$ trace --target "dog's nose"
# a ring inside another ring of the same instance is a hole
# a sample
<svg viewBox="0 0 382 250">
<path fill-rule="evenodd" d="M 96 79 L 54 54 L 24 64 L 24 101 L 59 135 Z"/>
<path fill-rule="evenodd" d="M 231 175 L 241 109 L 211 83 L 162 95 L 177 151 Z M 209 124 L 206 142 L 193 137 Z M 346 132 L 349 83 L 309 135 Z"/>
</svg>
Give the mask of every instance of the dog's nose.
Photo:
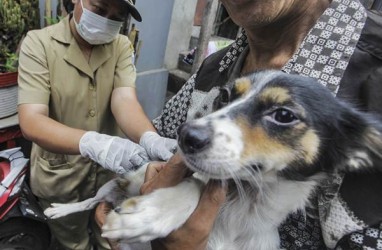
<svg viewBox="0 0 382 250">
<path fill-rule="evenodd" d="M 190 124 L 185 123 L 180 126 L 178 130 L 178 142 L 179 146 L 184 153 L 196 153 L 201 151 L 205 149 L 210 145 L 213 132 L 210 126 L 205 126 Z"/>
</svg>

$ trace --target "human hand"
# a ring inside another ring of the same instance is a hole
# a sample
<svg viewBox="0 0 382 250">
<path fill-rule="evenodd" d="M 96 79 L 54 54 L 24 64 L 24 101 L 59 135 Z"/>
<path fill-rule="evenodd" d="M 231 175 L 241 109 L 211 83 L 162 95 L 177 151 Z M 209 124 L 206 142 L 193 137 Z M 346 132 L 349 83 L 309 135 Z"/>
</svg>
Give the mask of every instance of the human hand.
<svg viewBox="0 0 382 250">
<path fill-rule="evenodd" d="M 79 143 L 79 147 L 81 155 L 89 158 L 98 163 L 103 167 L 119 174 L 122 174 L 134 169 L 134 167 L 139 166 L 148 161 L 148 157 L 144 148 L 137 144 L 127 139 L 120 138 L 120 137 L 101 134 L 93 131 L 89 131 L 82 136 Z"/>
<path fill-rule="evenodd" d="M 206 186 L 202 194 L 201 198 L 197 207 L 183 226 L 169 235 L 165 238 L 152 241 L 152 250 L 176 250 L 180 249 L 185 250 L 201 250 L 206 248 L 210 231 L 211 231 L 216 217 L 221 206 L 225 200 L 227 188 L 218 181 L 210 181 Z M 181 182 L 190 172 L 182 160 L 181 156 L 179 154 L 175 154 L 165 165 L 152 165 L 147 168 L 145 177 L 145 181 L 141 188 L 141 193 L 146 194 L 151 192 L 156 189 L 174 186 Z"/>
<path fill-rule="evenodd" d="M 96 208 L 95 213 L 95 221 L 99 227 L 100 229 L 104 225 L 106 218 L 107 214 L 110 212 L 112 208 L 111 204 L 110 204 L 106 202 L 100 202 Z M 106 239 L 112 249 L 119 249 L 119 245 L 118 242 L 112 240 Z"/>
<path fill-rule="evenodd" d="M 108 215 L 112 208 L 111 204 L 106 202 L 100 202 L 95 211 L 95 220 L 97 224 L 101 229 L 103 225 L 104 225 L 106 220 L 106 216 Z M 154 177 L 154 172 L 157 173 L 164 167 L 165 163 L 166 162 L 150 162 L 148 166 L 147 165 L 147 169 L 151 169 L 146 172 L 146 173 L 145 179 Z M 147 173 L 150 172 L 149 176 Z"/>
<path fill-rule="evenodd" d="M 100 202 L 97 206 L 95 212 L 95 221 L 100 228 L 102 228 L 102 227 L 105 222 L 107 214 L 111 211 L 112 207 L 111 204 L 110 204 L 106 202 Z"/>
<path fill-rule="evenodd" d="M 163 137 L 159 136 L 156 132 L 150 131 L 146 131 L 141 137 L 139 143 L 147 152 L 147 153 L 152 160 L 162 160 L 166 161 L 170 159 L 173 155 L 173 153 L 176 149 L 177 145 L 177 140 Z"/>
<path fill-rule="evenodd" d="M 213 228 L 214 222 L 221 206 L 225 200 L 227 189 L 220 181 L 209 181 L 202 194 L 201 198 L 197 207 L 183 226 L 173 232 L 165 238 L 152 241 L 151 244 L 153 250 L 176 250 L 180 249 L 185 250 L 202 250 L 206 249 L 210 232 Z"/>
<path fill-rule="evenodd" d="M 167 163 L 163 164 L 150 164 L 147 168 L 145 176 L 144 184 L 142 185 L 140 190 L 141 194 L 146 194 L 151 192 L 156 189 L 174 186 L 181 182 L 183 178 L 191 173 L 187 167 L 184 163 L 179 153 L 176 153 Z"/>
</svg>

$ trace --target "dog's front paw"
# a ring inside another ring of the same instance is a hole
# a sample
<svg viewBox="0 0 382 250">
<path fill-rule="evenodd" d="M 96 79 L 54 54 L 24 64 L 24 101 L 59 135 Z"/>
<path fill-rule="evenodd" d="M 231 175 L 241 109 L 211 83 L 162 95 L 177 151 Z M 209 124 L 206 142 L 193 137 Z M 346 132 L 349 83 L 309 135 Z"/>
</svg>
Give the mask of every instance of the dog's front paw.
<svg viewBox="0 0 382 250">
<path fill-rule="evenodd" d="M 71 204 L 52 203 L 50 207 L 44 210 L 44 215 L 51 219 L 56 219 L 67 215 L 71 213 L 72 209 L 70 208 L 72 207 Z"/>
<path fill-rule="evenodd" d="M 174 230 L 180 227 L 188 218 L 197 206 L 200 196 L 202 184 L 199 180 L 191 179 L 181 183 L 175 187 L 160 189 L 147 195 L 128 199 L 106 217 L 106 222 L 102 228 L 103 232 L 102 236 L 108 238 L 125 240 L 128 242 L 146 242 L 158 238 L 165 237 Z"/>
</svg>

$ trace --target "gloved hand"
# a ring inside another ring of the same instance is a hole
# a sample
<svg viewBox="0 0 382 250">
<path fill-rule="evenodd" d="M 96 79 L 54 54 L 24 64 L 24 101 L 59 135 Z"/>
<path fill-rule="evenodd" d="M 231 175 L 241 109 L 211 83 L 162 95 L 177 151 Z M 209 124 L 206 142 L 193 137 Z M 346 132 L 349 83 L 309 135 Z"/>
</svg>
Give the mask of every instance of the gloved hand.
<svg viewBox="0 0 382 250">
<path fill-rule="evenodd" d="M 146 151 L 151 160 L 164 160 L 166 161 L 170 159 L 174 153 L 177 147 L 177 140 L 173 139 L 171 139 L 159 136 L 156 132 L 148 131 L 143 134 L 140 139 L 139 143 Z"/>
<path fill-rule="evenodd" d="M 148 157 L 144 148 L 137 144 L 127 139 L 125 139 L 115 136 L 110 136 L 105 134 L 101 134 L 93 131 L 89 131 L 82 136 L 79 143 L 80 154 L 84 157 L 88 157 L 99 164 L 103 167 L 119 174 L 122 174 L 134 169 L 134 167 L 139 166 L 148 161 Z"/>
</svg>

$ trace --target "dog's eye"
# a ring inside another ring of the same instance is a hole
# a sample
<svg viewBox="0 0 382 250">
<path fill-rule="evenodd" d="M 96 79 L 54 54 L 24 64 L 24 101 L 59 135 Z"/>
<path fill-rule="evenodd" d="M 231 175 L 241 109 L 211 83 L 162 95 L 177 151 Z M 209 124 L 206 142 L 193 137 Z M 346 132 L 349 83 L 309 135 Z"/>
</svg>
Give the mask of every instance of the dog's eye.
<svg viewBox="0 0 382 250">
<path fill-rule="evenodd" d="M 294 115 L 295 114 L 291 111 L 286 109 L 281 108 L 276 110 L 271 114 L 271 116 L 274 120 L 275 121 L 281 124 L 288 124 L 293 122 L 299 119 Z"/>
</svg>

